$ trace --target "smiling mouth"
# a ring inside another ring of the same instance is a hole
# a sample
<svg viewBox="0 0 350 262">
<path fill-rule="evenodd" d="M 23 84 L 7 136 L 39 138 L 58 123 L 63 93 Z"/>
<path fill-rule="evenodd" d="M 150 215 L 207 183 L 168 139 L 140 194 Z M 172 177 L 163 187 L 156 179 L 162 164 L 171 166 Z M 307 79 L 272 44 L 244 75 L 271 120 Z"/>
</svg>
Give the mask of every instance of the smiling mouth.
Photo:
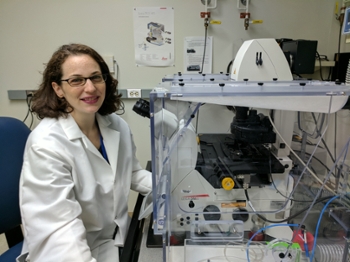
<svg viewBox="0 0 350 262">
<path fill-rule="evenodd" d="M 83 101 L 89 103 L 93 103 L 97 101 L 99 97 L 90 97 L 81 99 Z"/>
</svg>

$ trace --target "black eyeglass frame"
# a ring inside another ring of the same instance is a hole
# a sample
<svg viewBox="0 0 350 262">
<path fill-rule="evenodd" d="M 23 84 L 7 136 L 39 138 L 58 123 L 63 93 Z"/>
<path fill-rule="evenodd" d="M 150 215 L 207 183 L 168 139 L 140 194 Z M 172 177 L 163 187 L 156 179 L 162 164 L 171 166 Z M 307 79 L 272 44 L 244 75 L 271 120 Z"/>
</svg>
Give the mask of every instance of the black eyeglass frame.
<svg viewBox="0 0 350 262">
<path fill-rule="evenodd" d="M 69 85 L 73 87 L 77 87 L 84 86 L 89 78 L 90 80 L 93 84 L 98 84 L 106 82 L 107 78 L 107 74 L 95 74 L 97 75 L 93 75 L 89 77 L 73 77 L 66 79 L 62 79 L 59 81 L 66 81 Z M 84 82 L 83 83 L 79 85 L 73 86 L 69 83 L 69 80 L 76 79 L 78 78 L 79 79 L 84 79 Z M 95 83 L 94 80 L 91 79 L 97 76 L 102 76 L 102 80 L 104 81 L 100 82 Z"/>
</svg>

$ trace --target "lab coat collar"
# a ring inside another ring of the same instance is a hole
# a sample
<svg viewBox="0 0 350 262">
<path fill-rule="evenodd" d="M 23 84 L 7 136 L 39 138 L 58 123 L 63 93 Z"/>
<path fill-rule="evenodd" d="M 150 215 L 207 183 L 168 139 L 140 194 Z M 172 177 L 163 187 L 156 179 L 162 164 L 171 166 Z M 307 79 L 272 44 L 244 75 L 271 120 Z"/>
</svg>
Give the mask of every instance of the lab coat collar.
<svg viewBox="0 0 350 262">
<path fill-rule="evenodd" d="M 66 118 L 61 117 L 60 119 L 59 117 L 59 121 L 68 139 L 71 140 L 77 139 L 82 137 L 84 135 L 83 134 L 79 127 L 72 116 L 69 113 Z M 101 132 L 106 128 L 111 128 L 116 131 L 118 131 L 110 127 L 111 123 L 111 121 L 105 116 L 101 116 L 100 114 L 96 114 L 96 118 Z"/>
<path fill-rule="evenodd" d="M 101 116 L 100 114 L 96 114 L 96 118 L 99 126 L 99 128 L 108 127 L 110 127 L 108 126 L 112 123 L 111 122 L 108 118 L 109 117 Z"/>
<path fill-rule="evenodd" d="M 116 174 L 119 147 L 120 133 L 116 129 L 111 126 L 112 122 L 110 121 L 108 116 L 101 116 L 100 114 L 96 114 L 96 118 L 105 144 L 104 144 L 106 149 L 109 162 L 114 174 Z M 91 144 L 84 140 L 83 134 L 73 117 L 69 114 L 66 118 L 59 118 L 59 121 L 66 135 L 69 140 L 82 139 L 84 144 L 86 148 L 94 153 L 100 157 L 102 157 L 98 150 Z"/>
<path fill-rule="evenodd" d="M 72 116 L 69 113 L 68 116 L 66 118 L 62 117 L 59 118 L 59 123 L 61 124 L 62 128 L 66 135 L 69 140 L 72 140 L 77 139 L 82 137 L 82 132 Z"/>
</svg>

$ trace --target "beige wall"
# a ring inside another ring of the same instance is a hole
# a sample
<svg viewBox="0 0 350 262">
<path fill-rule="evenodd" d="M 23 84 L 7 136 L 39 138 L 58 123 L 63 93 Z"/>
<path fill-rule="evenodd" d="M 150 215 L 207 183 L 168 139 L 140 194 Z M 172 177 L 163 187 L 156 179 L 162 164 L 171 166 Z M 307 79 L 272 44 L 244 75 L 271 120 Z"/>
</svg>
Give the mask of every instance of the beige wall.
<svg viewBox="0 0 350 262">
<path fill-rule="evenodd" d="M 25 101 L 8 100 L 7 90 L 36 89 L 41 77 L 40 73 L 43 69 L 43 63 L 47 62 L 54 50 L 60 45 L 71 42 L 80 42 L 91 46 L 103 55 L 113 55 L 119 66 L 119 80 L 121 89 L 131 88 L 152 89 L 165 74 L 172 74 L 183 70 L 183 39 L 188 36 L 204 36 L 203 20 L 199 13 L 205 9 L 200 0 L 85 0 L 63 0 L 59 1 L 37 0 L 0 0 L 0 115 L 12 116 L 20 119 L 24 119 L 27 109 Z M 243 41 L 254 38 L 284 38 L 318 40 L 318 52 L 332 59 L 337 49 L 339 25 L 334 16 L 335 0 L 251 0 L 250 10 L 252 18 L 263 20 L 263 24 L 252 25 L 245 31 L 236 6 L 236 0 L 217 0 L 218 7 L 212 11 L 212 19 L 221 20 L 222 25 L 209 25 L 208 35 L 213 36 L 213 73 L 225 71 L 229 62 L 235 55 Z M 175 67 L 135 67 L 133 43 L 133 7 L 166 6 L 175 7 Z M 125 100 L 126 111 L 123 116 L 130 125 L 133 131 L 140 161 L 144 165 L 151 159 L 150 148 L 150 132 L 148 119 L 140 117 L 131 110 L 136 100 Z M 348 138 L 349 118 L 349 110 L 339 114 L 338 129 L 341 142 Z M 342 36 L 340 52 L 349 50 Z M 135 194 L 130 201 L 129 211 L 134 207 Z"/>
</svg>

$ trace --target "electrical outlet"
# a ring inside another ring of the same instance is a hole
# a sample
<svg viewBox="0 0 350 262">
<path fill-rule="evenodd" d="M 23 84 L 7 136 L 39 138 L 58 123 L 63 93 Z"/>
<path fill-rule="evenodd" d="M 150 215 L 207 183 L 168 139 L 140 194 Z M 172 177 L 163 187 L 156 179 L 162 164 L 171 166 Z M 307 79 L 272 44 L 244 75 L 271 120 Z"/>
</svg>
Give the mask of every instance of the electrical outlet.
<svg viewBox="0 0 350 262">
<path fill-rule="evenodd" d="M 127 89 L 127 97 L 130 98 L 141 98 L 141 89 Z"/>
</svg>

